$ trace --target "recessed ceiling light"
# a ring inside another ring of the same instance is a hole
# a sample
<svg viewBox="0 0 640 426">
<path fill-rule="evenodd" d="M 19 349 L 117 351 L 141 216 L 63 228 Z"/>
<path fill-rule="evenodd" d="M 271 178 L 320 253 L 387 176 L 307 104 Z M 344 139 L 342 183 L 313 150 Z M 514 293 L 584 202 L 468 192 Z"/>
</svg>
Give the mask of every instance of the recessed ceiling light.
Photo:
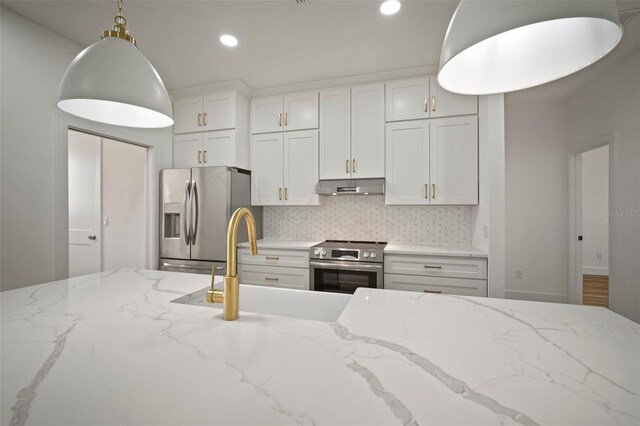
<svg viewBox="0 0 640 426">
<path fill-rule="evenodd" d="M 233 47 L 237 46 L 238 42 L 237 38 L 231 35 L 227 34 L 220 36 L 220 42 L 224 45 L 229 47 Z"/>
<path fill-rule="evenodd" d="M 396 13 L 400 10 L 401 6 L 401 5 L 400 1 L 396 0 L 388 0 L 383 2 L 380 6 L 380 12 L 385 15 L 392 15 Z"/>
</svg>

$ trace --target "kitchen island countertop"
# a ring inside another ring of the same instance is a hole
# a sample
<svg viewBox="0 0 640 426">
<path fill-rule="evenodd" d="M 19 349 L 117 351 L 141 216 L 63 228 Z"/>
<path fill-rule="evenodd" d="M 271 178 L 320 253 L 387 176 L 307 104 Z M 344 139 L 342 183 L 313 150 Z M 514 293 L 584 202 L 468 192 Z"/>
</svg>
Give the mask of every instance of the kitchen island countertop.
<svg viewBox="0 0 640 426">
<path fill-rule="evenodd" d="M 140 270 L 117 270 L 2 293 L 1 424 L 8 424 L 339 424 L 360 425 L 387 424 L 639 424 L 640 418 L 640 326 L 605 308 L 367 289 L 358 289 L 335 324 L 241 312 L 239 321 L 223 322 L 221 310 L 171 303 L 174 299 L 208 286 L 209 276 Z"/>
</svg>

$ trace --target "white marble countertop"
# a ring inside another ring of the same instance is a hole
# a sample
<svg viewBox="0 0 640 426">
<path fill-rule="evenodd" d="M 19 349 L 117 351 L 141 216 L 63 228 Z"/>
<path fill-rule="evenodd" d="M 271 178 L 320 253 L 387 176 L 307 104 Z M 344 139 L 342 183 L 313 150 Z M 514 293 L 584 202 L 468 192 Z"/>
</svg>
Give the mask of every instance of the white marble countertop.
<svg viewBox="0 0 640 426">
<path fill-rule="evenodd" d="M 175 298 L 208 286 L 208 276 L 166 272 L 122 270 L 56 282 L 2 293 L 1 424 L 40 424 L 56 425 L 118 424 L 325 424 L 340 425 L 423 424 L 640 424 L 640 326 L 604 308 L 366 289 L 357 290 L 336 324 L 245 313 L 236 322 L 223 322 L 220 310 L 170 303 Z"/>
<path fill-rule="evenodd" d="M 292 240 L 280 239 L 273 239 L 265 238 L 257 241 L 259 248 L 276 249 L 289 249 L 296 250 L 294 249 L 304 250 L 308 249 L 313 246 L 323 241 Z M 248 242 L 238 243 L 238 247 L 248 248 L 249 244 Z"/>
<path fill-rule="evenodd" d="M 428 244 L 409 244 L 395 243 L 391 242 L 385 247 L 384 254 L 401 254 L 422 255 L 445 256 L 452 256 L 475 257 L 486 258 L 488 257 L 487 253 L 482 250 L 473 247 L 469 245 L 450 245 Z"/>
</svg>

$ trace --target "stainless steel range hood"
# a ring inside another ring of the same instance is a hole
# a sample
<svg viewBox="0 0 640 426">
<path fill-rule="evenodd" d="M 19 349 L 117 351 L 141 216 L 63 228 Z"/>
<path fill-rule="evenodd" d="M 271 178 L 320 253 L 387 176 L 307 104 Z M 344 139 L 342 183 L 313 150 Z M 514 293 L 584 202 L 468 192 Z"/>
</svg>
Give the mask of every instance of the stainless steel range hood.
<svg viewBox="0 0 640 426">
<path fill-rule="evenodd" d="M 320 195 L 331 196 L 358 195 L 383 195 L 385 191 L 385 179 L 381 178 L 376 179 L 361 179 L 339 180 L 321 180 L 316 187 L 316 193 Z"/>
</svg>

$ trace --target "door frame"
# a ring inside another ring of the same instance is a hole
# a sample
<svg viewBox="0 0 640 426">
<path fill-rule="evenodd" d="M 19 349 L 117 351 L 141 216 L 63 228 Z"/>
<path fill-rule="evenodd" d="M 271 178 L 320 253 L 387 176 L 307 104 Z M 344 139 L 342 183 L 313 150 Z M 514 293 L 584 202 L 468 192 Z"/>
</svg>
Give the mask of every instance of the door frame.
<svg viewBox="0 0 640 426">
<path fill-rule="evenodd" d="M 86 129 L 78 126 L 68 125 L 68 130 L 76 131 L 95 136 L 142 147 L 146 149 L 146 172 L 145 177 L 146 199 L 146 214 L 147 216 L 145 253 L 145 269 L 152 269 L 156 258 L 154 248 L 155 233 L 153 203 L 154 188 L 152 188 L 153 182 L 153 174 L 155 162 L 155 156 L 154 147 L 146 144 L 133 141 L 114 136 L 108 134 Z M 102 226 L 102 215 L 100 221 Z M 101 152 L 102 150 L 102 140 L 101 142 Z M 101 185 L 100 192 L 103 190 Z M 68 135 L 67 137 L 67 145 L 68 143 Z"/>
<path fill-rule="evenodd" d="M 569 197 L 568 227 L 569 255 L 568 281 L 567 288 L 568 302 L 574 304 L 582 304 L 583 300 L 582 255 L 582 245 L 577 243 L 578 235 L 582 235 L 582 164 L 581 157 L 583 153 L 608 145 L 609 149 L 609 174 L 608 178 L 609 196 L 608 204 L 610 210 L 612 205 L 614 190 L 614 182 L 612 176 L 613 168 L 615 132 L 610 132 L 594 136 L 574 144 L 568 147 Z M 614 299 L 615 289 L 615 251 L 612 243 L 615 239 L 613 223 L 609 217 L 609 295 L 610 307 Z"/>
</svg>

